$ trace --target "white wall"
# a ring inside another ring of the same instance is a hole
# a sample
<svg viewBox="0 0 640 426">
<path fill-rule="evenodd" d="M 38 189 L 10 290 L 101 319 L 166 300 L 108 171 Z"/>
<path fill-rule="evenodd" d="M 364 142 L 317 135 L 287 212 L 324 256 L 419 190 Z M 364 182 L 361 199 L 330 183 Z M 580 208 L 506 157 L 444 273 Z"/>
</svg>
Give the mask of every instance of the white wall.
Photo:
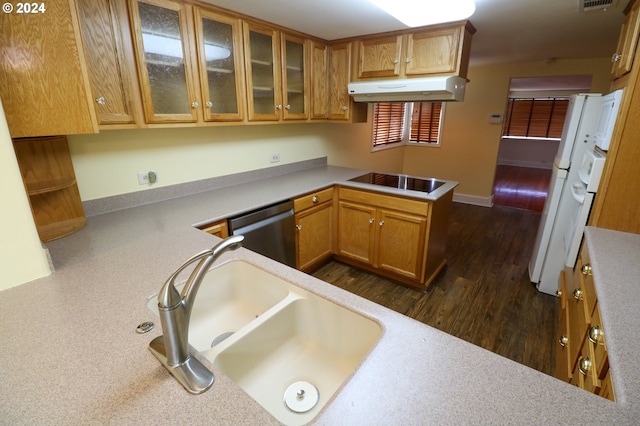
<svg viewBox="0 0 640 426">
<path fill-rule="evenodd" d="M 498 156 L 498 164 L 525 167 L 540 168 L 551 169 L 556 154 L 559 147 L 559 141 L 551 140 L 538 140 L 507 138 L 501 138 Z"/>
<path fill-rule="evenodd" d="M 37 233 L 15 155 L 1 103 L 0 104 L 0 183 L 0 235 L 0 272 L 3 276 L 0 280 L 0 291 L 50 274 L 50 269 L 46 252 L 43 248 Z"/>
</svg>

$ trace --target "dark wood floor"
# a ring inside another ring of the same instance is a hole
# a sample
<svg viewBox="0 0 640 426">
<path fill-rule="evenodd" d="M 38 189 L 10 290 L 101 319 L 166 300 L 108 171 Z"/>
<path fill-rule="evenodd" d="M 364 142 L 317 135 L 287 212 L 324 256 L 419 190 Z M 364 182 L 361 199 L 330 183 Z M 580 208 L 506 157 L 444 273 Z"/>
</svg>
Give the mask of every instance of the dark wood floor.
<svg viewBox="0 0 640 426">
<path fill-rule="evenodd" d="M 493 352 L 548 374 L 553 374 L 555 325 L 556 321 L 556 298 L 538 292 L 528 279 L 527 265 L 531 254 L 540 216 L 537 212 L 499 206 L 490 208 L 454 203 L 448 233 L 447 266 L 424 294 L 373 274 L 332 261 L 314 273 L 316 277 Z"/>
<path fill-rule="evenodd" d="M 531 168 L 502 165 L 497 165 L 493 191 L 493 204 L 498 205 L 519 208 L 542 212 L 551 178 L 552 170 L 548 169 Z"/>
</svg>

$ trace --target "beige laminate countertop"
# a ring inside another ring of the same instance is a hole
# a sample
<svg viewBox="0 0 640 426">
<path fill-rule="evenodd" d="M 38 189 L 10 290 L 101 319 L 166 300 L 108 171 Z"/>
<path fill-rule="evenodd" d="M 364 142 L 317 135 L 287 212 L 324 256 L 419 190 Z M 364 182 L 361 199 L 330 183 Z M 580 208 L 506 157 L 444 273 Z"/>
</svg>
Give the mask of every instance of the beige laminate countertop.
<svg viewBox="0 0 640 426">
<path fill-rule="evenodd" d="M 146 306 L 147 300 L 182 261 L 193 254 L 214 245 L 218 239 L 191 226 L 334 184 L 362 174 L 359 170 L 327 166 L 244 184 L 90 217 L 85 228 L 72 235 L 47 244 L 56 270 L 52 275 L 0 292 L 0 377 L 0 423 L 5 424 L 277 424 L 276 420 L 212 365 L 206 364 L 217 377 L 212 388 L 200 396 L 189 395 L 167 372 L 147 349 L 148 343 L 161 333 L 159 323 Z M 630 368 L 620 369 L 625 378 L 614 377 L 614 386 L 620 401 L 615 404 L 446 334 L 245 249 L 224 254 L 220 261 L 243 259 L 322 296 L 371 317 L 383 326 L 383 336 L 358 370 L 316 418 L 316 424 L 562 424 L 571 423 L 610 424 L 636 424 L 640 418 L 640 375 Z M 597 289 L 611 355 L 620 350 L 620 356 L 610 361 L 613 370 L 637 354 L 637 332 L 635 343 L 619 343 L 612 330 L 629 315 L 638 296 L 638 259 L 640 236 L 620 238 L 616 232 L 596 230 L 586 236 L 592 245 L 612 244 L 621 254 L 610 260 L 595 247 L 591 250 L 595 280 L 608 290 Z M 606 307 L 610 288 L 628 278 L 630 294 L 623 298 L 624 309 Z M 604 265 L 631 256 L 634 260 L 610 277 Z M 136 334 L 135 327 L 143 321 L 156 321 L 157 327 L 148 334 Z"/>
</svg>

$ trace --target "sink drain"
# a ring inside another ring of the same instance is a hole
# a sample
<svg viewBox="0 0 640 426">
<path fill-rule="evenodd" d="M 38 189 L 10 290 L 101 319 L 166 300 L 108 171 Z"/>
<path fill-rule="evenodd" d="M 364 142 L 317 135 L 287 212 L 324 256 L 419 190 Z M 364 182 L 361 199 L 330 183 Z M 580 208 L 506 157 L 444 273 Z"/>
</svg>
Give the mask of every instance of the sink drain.
<svg viewBox="0 0 640 426">
<path fill-rule="evenodd" d="M 305 381 L 300 381 L 294 383 L 287 388 L 284 395 L 284 401 L 286 406 L 292 411 L 298 413 L 304 413 L 309 411 L 317 405 L 319 398 L 319 393 L 316 387 L 310 383 Z"/>
<path fill-rule="evenodd" d="M 235 333 L 233 332 L 226 332 L 219 335 L 215 338 L 213 340 L 211 344 L 211 346 L 212 348 L 220 343 Z"/>
</svg>

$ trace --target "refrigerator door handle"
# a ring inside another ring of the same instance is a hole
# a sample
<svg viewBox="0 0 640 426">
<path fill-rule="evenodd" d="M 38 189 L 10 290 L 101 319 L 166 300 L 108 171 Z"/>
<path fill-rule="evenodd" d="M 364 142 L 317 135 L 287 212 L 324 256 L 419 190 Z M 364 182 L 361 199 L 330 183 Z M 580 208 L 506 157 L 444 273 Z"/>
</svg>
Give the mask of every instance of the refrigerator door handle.
<svg viewBox="0 0 640 426">
<path fill-rule="evenodd" d="M 585 188 L 579 183 L 574 183 L 571 188 L 571 193 L 574 199 L 580 204 L 584 204 L 585 198 Z"/>
</svg>

